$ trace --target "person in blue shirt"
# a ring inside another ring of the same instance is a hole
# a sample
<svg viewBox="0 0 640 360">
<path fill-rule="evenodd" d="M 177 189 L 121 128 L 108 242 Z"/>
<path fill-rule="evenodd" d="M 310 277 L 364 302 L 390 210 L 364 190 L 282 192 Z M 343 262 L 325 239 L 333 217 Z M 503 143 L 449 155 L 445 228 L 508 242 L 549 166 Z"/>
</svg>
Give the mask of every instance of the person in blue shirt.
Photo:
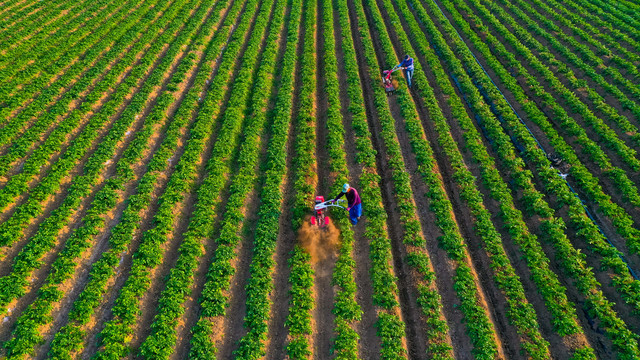
<svg viewBox="0 0 640 360">
<path fill-rule="evenodd" d="M 414 69 L 414 60 L 408 55 L 409 54 L 405 55 L 403 60 L 400 64 L 396 65 L 404 70 L 408 85 L 410 88 L 412 85 L 412 81 Z"/>
</svg>

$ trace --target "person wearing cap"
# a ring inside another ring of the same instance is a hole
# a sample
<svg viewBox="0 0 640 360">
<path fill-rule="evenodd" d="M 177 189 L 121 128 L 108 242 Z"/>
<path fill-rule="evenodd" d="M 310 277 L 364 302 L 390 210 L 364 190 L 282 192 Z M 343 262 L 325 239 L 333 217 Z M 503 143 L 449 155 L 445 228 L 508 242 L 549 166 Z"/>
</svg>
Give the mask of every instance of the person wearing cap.
<svg viewBox="0 0 640 360">
<path fill-rule="evenodd" d="M 356 225 L 359 219 L 362 214 L 362 210 L 361 199 L 357 191 L 353 188 L 346 182 L 343 186 L 342 191 L 333 201 L 335 202 L 343 196 L 346 196 L 347 202 L 347 209 L 349 212 L 350 219 L 352 224 Z"/>
<path fill-rule="evenodd" d="M 404 70 L 408 85 L 410 88 L 412 85 L 412 81 L 414 69 L 414 60 L 408 55 L 409 54 L 405 55 L 403 60 L 399 65 L 398 63 L 397 67 L 401 67 Z"/>
</svg>

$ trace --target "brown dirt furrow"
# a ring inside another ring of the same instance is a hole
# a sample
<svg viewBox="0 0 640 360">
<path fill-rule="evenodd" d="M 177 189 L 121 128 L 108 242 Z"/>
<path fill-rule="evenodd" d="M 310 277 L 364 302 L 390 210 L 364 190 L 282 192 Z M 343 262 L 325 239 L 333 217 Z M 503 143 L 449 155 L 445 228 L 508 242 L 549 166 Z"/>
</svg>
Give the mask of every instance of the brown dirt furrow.
<svg viewBox="0 0 640 360">
<path fill-rule="evenodd" d="M 369 241 L 364 236 L 364 231 L 361 226 L 354 234 L 354 246 L 353 250 L 355 263 L 355 270 L 354 277 L 358 288 L 356 292 L 356 301 L 360 306 L 363 313 L 361 321 L 356 324 L 355 329 L 360 337 L 359 348 L 359 356 L 363 359 L 370 359 L 380 357 L 381 343 L 376 331 L 377 313 L 373 300 L 373 289 L 370 275 L 371 267 L 371 261 L 369 257 Z M 378 121 L 373 101 L 371 84 L 366 76 L 366 70 L 362 67 L 359 68 L 367 118 L 370 124 Z M 364 63 L 363 47 L 357 27 L 357 20 L 353 4 L 348 3 L 351 31 L 357 58 L 359 65 Z M 372 131 L 372 141 L 374 148 L 379 149 L 379 140 Z M 386 160 L 378 150 L 377 163 Z M 379 163 L 378 168 L 384 169 Z"/>
<path fill-rule="evenodd" d="M 289 304 L 291 297 L 289 292 L 291 288 L 289 281 L 291 271 L 288 265 L 288 261 L 296 243 L 296 234 L 292 226 L 293 213 L 292 209 L 295 199 L 295 174 L 293 170 L 293 159 L 295 155 L 295 128 L 292 120 L 298 117 L 301 85 L 300 68 L 300 59 L 302 59 L 303 41 L 306 29 L 301 21 L 298 45 L 296 51 L 295 79 L 292 97 L 292 108 L 288 132 L 286 165 L 287 171 L 281 190 L 283 194 L 283 198 L 278 228 L 278 235 L 274 257 L 275 267 L 272 274 L 274 288 L 269 298 L 272 304 L 269 319 L 266 346 L 266 359 L 280 360 L 287 358 L 286 349 L 289 331 L 286 325 L 286 321 L 289 310 Z"/>
<path fill-rule="evenodd" d="M 336 291 L 332 283 L 332 275 L 338 255 L 332 251 L 326 257 L 312 262 L 315 278 L 314 287 L 315 307 L 312 311 L 312 321 L 315 325 L 312 335 L 314 348 L 313 353 L 314 359 L 330 359 L 332 345 L 335 334 L 333 330 L 335 317 L 332 311 L 334 306 Z M 327 0 L 317 0 L 316 53 L 316 150 L 317 171 L 318 183 L 316 193 L 328 199 L 335 195 L 329 193 L 330 187 L 335 181 L 335 174 L 331 174 L 329 170 L 329 158 L 327 140 L 328 133 L 327 120 L 328 100 L 326 92 L 326 82 L 324 65 L 325 45 L 322 27 L 324 15 L 322 8 L 322 2 Z"/>
</svg>

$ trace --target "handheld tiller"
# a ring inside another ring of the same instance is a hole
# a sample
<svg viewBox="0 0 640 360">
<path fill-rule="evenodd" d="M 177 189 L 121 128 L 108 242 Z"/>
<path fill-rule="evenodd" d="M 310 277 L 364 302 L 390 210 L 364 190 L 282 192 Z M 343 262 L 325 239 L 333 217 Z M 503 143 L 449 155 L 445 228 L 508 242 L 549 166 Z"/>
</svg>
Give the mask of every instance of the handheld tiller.
<svg viewBox="0 0 640 360">
<path fill-rule="evenodd" d="M 324 228 L 330 223 L 330 219 L 325 214 L 326 209 L 330 207 L 337 207 L 345 209 L 343 206 L 339 205 L 340 203 L 346 201 L 341 199 L 335 202 L 332 200 L 325 201 L 323 196 L 316 196 L 315 201 L 314 212 L 314 216 L 311 217 L 311 224 L 319 227 L 320 228 Z"/>
<path fill-rule="evenodd" d="M 382 79 L 383 85 L 387 94 L 388 95 L 393 94 L 393 93 L 397 88 L 397 82 L 395 82 L 392 78 L 392 73 L 402 68 L 398 66 L 396 66 L 390 70 L 384 70 L 382 74 L 383 74 Z"/>
</svg>

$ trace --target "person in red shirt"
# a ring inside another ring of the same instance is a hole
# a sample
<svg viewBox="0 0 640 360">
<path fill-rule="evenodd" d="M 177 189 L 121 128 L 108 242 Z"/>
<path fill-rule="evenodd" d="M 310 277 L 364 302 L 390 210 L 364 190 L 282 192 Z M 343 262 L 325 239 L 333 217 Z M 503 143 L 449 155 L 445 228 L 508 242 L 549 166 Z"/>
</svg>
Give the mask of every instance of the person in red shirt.
<svg viewBox="0 0 640 360">
<path fill-rule="evenodd" d="M 345 183 L 342 188 L 342 192 L 333 199 L 334 202 L 341 198 L 342 196 L 346 196 L 347 202 L 347 209 L 349 212 L 350 219 L 352 224 L 355 225 L 359 222 L 358 221 L 362 214 L 362 208 L 361 199 L 357 191 L 353 188 L 347 183 Z"/>
</svg>

